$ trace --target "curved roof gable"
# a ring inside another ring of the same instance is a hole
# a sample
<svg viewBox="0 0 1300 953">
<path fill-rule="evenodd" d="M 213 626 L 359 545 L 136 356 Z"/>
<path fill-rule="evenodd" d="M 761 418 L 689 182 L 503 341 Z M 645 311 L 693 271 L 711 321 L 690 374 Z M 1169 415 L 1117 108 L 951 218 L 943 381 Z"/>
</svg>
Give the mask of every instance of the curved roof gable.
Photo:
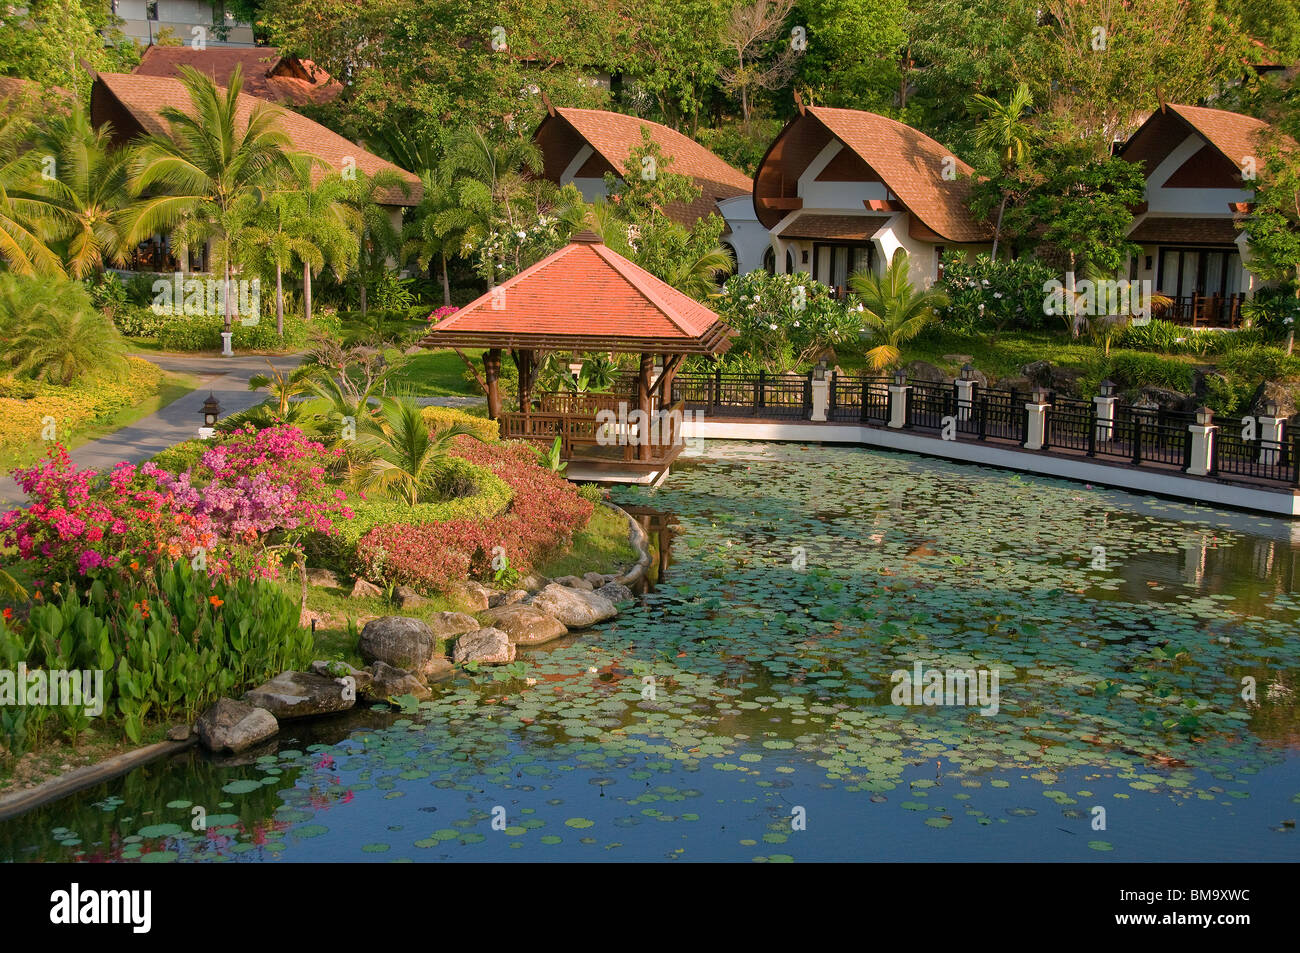
<svg viewBox="0 0 1300 953">
<path fill-rule="evenodd" d="M 1268 123 L 1253 117 L 1218 109 L 1167 103 L 1164 108 L 1153 113 L 1124 144 L 1118 155 L 1132 162 L 1145 164 L 1145 172 L 1149 174 L 1182 142 L 1187 133 L 1195 133 L 1237 170 L 1238 176 L 1246 158 L 1256 155 L 1259 146 L 1258 134 L 1269 127 Z"/>
<path fill-rule="evenodd" d="M 976 219 L 969 208 L 972 168 L 939 143 L 908 125 L 870 112 L 839 108 L 808 106 L 781 133 L 761 165 L 756 180 L 755 198 L 764 198 L 764 168 L 782 139 L 789 135 L 810 135 L 806 122 L 811 118 L 823 129 L 822 136 L 829 134 L 862 159 L 916 219 L 943 239 L 955 242 L 972 243 L 991 240 L 992 226 Z M 805 167 L 811 156 L 798 160 Z M 945 179 L 945 171 L 955 177 Z"/>
<path fill-rule="evenodd" d="M 629 155 L 642 144 L 642 128 L 647 129 L 665 157 L 673 159 L 667 171 L 691 177 L 701 189 L 701 197 L 688 205 L 669 209 L 670 217 L 688 225 L 716 210 L 716 201 L 752 192 L 752 183 L 747 175 L 731 166 L 699 143 L 685 135 L 659 123 L 611 111 L 579 108 L 554 108 L 543 124 L 561 119 L 619 175 L 623 175 Z"/>
</svg>

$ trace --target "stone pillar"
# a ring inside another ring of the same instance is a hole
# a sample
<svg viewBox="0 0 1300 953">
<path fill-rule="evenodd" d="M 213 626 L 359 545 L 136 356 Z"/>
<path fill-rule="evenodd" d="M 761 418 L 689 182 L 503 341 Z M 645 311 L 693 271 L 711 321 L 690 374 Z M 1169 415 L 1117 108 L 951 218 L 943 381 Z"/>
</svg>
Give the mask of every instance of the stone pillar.
<svg viewBox="0 0 1300 953">
<path fill-rule="evenodd" d="M 826 422 L 829 405 L 829 380 L 825 379 L 820 380 L 814 379 L 811 382 L 812 408 L 810 420 L 814 422 Z"/>
<path fill-rule="evenodd" d="M 222 348 L 221 356 L 233 356 L 232 343 L 233 332 L 227 331 L 221 332 Z"/>
<path fill-rule="evenodd" d="M 1097 444 L 1108 443 L 1114 438 L 1114 431 L 1115 409 L 1118 399 L 1112 396 L 1108 397 L 1098 396 L 1093 398 L 1096 408 L 1096 430 L 1095 439 Z"/>
<path fill-rule="evenodd" d="M 905 427 L 907 422 L 907 405 L 911 389 L 910 385 L 902 384 L 889 384 L 889 416 L 888 427 L 897 429 Z"/>
<path fill-rule="evenodd" d="M 1280 450 L 1284 437 L 1286 418 L 1265 416 L 1260 415 L 1257 419 L 1260 433 L 1260 448 L 1259 463 L 1263 465 L 1276 465 L 1280 458 Z"/>
<path fill-rule="evenodd" d="M 1191 424 L 1189 428 L 1191 438 L 1190 462 L 1186 470 L 1189 475 L 1205 476 L 1210 472 L 1215 434 L 1218 428 L 1214 425 L 1207 425 Z"/>
<path fill-rule="evenodd" d="M 1023 447 L 1028 450 L 1042 450 L 1046 435 L 1046 416 L 1049 404 L 1030 401 L 1024 405 L 1027 413 L 1026 440 Z"/>
<path fill-rule="evenodd" d="M 969 420 L 971 415 L 975 396 L 976 381 L 958 379 L 954 381 L 957 398 L 957 418 L 960 422 Z"/>
</svg>

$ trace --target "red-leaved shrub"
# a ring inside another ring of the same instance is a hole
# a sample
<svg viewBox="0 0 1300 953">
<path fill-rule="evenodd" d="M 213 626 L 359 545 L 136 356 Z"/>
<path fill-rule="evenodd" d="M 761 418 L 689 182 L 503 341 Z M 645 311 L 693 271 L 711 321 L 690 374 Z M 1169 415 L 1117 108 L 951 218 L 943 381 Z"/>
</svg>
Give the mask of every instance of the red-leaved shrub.
<svg viewBox="0 0 1300 953">
<path fill-rule="evenodd" d="M 526 575 L 547 555 L 570 542 L 574 532 L 588 523 L 595 505 L 579 496 L 575 487 L 559 476 L 537 465 L 535 451 L 523 444 L 482 443 L 467 437 L 458 437 L 454 453 L 472 463 L 487 468 L 514 490 L 513 503 L 505 513 L 491 521 L 459 520 L 420 525 L 399 524 L 376 527 L 359 540 L 357 556 L 366 577 L 382 583 L 403 584 L 427 591 L 441 590 L 454 580 L 475 577 L 486 580 L 491 577 L 493 548 L 503 547 L 510 567 Z"/>
</svg>

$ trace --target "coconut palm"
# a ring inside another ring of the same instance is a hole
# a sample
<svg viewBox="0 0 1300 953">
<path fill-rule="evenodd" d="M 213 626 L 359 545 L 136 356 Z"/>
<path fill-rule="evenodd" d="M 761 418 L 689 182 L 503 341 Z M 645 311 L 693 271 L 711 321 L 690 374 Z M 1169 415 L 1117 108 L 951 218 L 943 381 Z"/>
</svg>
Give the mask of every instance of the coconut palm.
<svg viewBox="0 0 1300 953">
<path fill-rule="evenodd" d="M 153 134 L 145 137 L 135 148 L 128 167 L 128 182 L 133 194 L 144 197 L 127 218 L 127 240 L 131 245 L 154 233 L 170 230 L 179 223 L 187 223 L 186 240 L 217 239 L 217 256 L 228 286 L 237 257 L 236 241 L 240 230 L 248 224 L 240 213 L 252 210 L 265 194 L 273 190 L 280 176 L 293 174 L 291 140 L 277 125 L 283 112 L 271 104 L 259 102 L 249 108 L 241 107 L 242 69 L 237 66 L 226 89 L 218 88 L 213 80 L 189 66 L 181 66 L 181 78 L 191 103 L 188 111 L 165 105 L 159 113 L 169 125 L 170 135 Z M 225 331 L 232 330 L 232 295 L 225 295 Z"/>
<path fill-rule="evenodd" d="M 360 234 L 364 226 L 364 220 L 347 200 L 351 184 L 337 175 L 329 175 L 314 184 L 301 182 L 296 200 L 292 205 L 297 243 L 295 253 L 303 268 L 303 298 L 305 319 L 311 321 L 313 275 L 318 274 L 328 265 L 341 282 L 358 263 Z"/>
<path fill-rule="evenodd" d="M 123 370 L 124 345 L 108 318 L 95 308 L 83 286 L 78 283 L 0 274 L 0 348 L 6 361 L 18 375 L 45 380 L 57 384 L 68 384 L 92 369 Z"/>
<path fill-rule="evenodd" d="M 1024 161 L 1033 138 L 1033 130 L 1023 119 L 1032 106 L 1033 100 L 1027 84 L 1020 83 L 1005 104 L 982 93 L 972 96 L 972 103 L 983 115 L 976 128 L 975 141 L 979 147 L 993 150 L 998 154 L 999 162 L 1004 173 Z M 998 211 L 991 255 L 996 259 L 1002 221 L 1009 194 L 1004 192 Z"/>
<path fill-rule="evenodd" d="M 447 162 L 422 174 L 423 198 L 412 219 L 403 230 L 402 259 L 407 260 L 414 258 L 422 272 L 427 273 L 436 257 L 438 261 L 445 306 L 451 306 L 450 286 L 447 266 L 448 255 L 457 255 L 463 243 L 463 231 L 447 220 L 448 213 L 456 213 L 457 207 L 453 191 L 451 171 Z"/>
<path fill-rule="evenodd" d="M 0 258 L 13 273 L 23 275 L 63 276 L 65 272 L 59 257 L 47 244 L 54 225 L 49 210 L 39 198 L 38 188 L 42 158 L 38 152 L 29 148 L 33 135 L 33 124 L 25 109 L 17 101 L 0 101 Z"/>
<path fill-rule="evenodd" d="M 302 169 L 296 177 L 286 180 L 282 187 L 267 195 L 256 211 L 251 223 L 242 229 L 239 243 L 243 247 L 249 263 L 260 271 L 273 270 L 275 275 L 275 301 L 277 332 L 281 338 L 284 333 L 284 306 L 283 273 L 297 261 L 321 259 L 319 251 L 301 236 L 301 220 L 296 207 L 300 201 L 300 189 L 298 183 L 309 181 L 309 171 Z"/>
<path fill-rule="evenodd" d="M 687 256 L 672 263 L 663 279 L 672 287 L 700 301 L 718 293 L 720 280 L 735 271 L 735 261 L 730 251 L 721 245 L 699 254 L 689 250 Z"/>
<path fill-rule="evenodd" d="M 341 201 L 352 211 L 352 220 L 357 224 L 359 245 L 356 266 L 359 288 L 360 309 L 364 317 L 367 311 L 367 283 L 378 278 L 389 258 L 399 254 L 401 247 L 400 227 L 394 224 L 390 206 L 381 201 L 394 191 L 409 196 L 409 186 L 404 177 L 392 170 L 385 169 L 371 175 L 358 170 L 345 191 Z"/>
<path fill-rule="evenodd" d="M 277 405 L 277 416 L 281 418 L 287 417 L 292 399 L 310 392 L 312 378 L 319 374 L 321 368 L 312 364 L 301 364 L 286 372 L 277 368 L 267 359 L 271 374 L 257 374 L 250 377 L 247 390 L 253 391 L 267 389 Z"/>
<path fill-rule="evenodd" d="M 867 365 L 873 370 L 882 370 L 897 362 L 901 354 L 900 345 L 913 338 L 935 319 L 937 310 L 948 305 L 947 295 L 935 288 L 919 290 L 910 281 L 908 255 L 898 248 L 883 275 L 867 270 L 855 272 L 849 279 L 849 286 L 863 308 L 864 338 L 877 343 L 866 354 Z"/>
<path fill-rule="evenodd" d="M 364 492 L 395 497 L 411 506 L 436 494 L 437 479 L 444 472 L 455 438 L 463 434 L 482 439 L 475 431 L 462 425 L 456 425 L 432 435 L 419 407 L 410 399 L 388 397 L 380 399 L 378 415 L 364 418 L 364 431 L 359 426 L 358 441 L 362 450 L 372 455 L 358 476 L 358 487 Z"/>
<path fill-rule="evenodd" d="M 38 145 L 54 162 L 53 175 L 42 178 L 38 201 L 42 203 L 60 241 L 64 243 L 66 271 L 76 279 L 102 273 L 106 262 L 123 263 L 128 247 L 124 241 L 123 225 L 129 203 L 126 181 L 126 151 L 112 148 L 112 128 L 107 123 L 95 129 L 85 109 L 78 104 L 69 113 L 57 115 L 38 135 Z"/>
</svg>

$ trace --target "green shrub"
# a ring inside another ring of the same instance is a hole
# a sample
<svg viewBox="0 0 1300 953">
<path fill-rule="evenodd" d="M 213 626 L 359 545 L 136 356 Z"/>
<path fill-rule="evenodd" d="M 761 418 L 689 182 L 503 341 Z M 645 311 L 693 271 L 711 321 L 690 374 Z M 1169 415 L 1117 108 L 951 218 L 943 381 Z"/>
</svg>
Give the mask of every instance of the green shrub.
<svg viewBox="0 0 1300 953">
<path fill-rule="evenodd" d="M 499 440 L 499 425 L 497 421 L 475 416 L 454 408 L 434 406 L 423 407 L 421 413 L 432 433 L 440 432 L 458 424 L 471 429 L 483 439 L 490 442 Z"/>
<path fill-rule="evenodd" d="M 1145 387 L 1155 387 L 1190 393 L 1194 385 L 1194 372 L 1191 366 L 1182 362 L 1153 354 L 1131 351 L 1115 351 L 1103 362 L 1101 372 L 1103 377 L 1108 377 L 1124 390 L 1135 391 Z"/>
<path fill-rule="evenodd" d="M 284 338 L 278 336 L 274 317 L 262 316 L 256 325 L 245 325 L 237 317 L 232 324 L 232 347 L 236 350 L 272 351 L 293 350 L 305 347 L 313 333 L 336 336 L 339 330 L 337 319 L 333 314 L 321 312 L 309 324 L 298 315 L 285 314 L 284 319 Z M 152 334 L 165 350 L 190 351 L 220 350 L 224 317 L 220 315 L 180 315 L 162 315 Z"/>
<path fill-rule="evenodd" d="M 600 485 L 593 483 L 585 483 L 578 486 L 578 492 L 579 496 L 594 503 L 599 503 L 603 501 L 605 496 L 605 491 Z"/>
<path fill-rule="evenodd" d="M 1256 385 L 1264 381 L 1278 381 L 1300 377 L 1300 356 L 1292 355 L 1288 356 L 1282 348 L 1263 346 L 1256 344 L 1233 348 L 1219 360 L 1219 369 L 1228 377 L 1250 380 Z"/>
<path fill-rule="evenodd" d="M 972 261 L 967 261 L 962 253 L 950 252 L 945 255 L 942 288 L 949 296 L 949 305 L 940 312 L 940 327 L 963 332 L 1016 329 L 1040 329 L 1046 321 L 1044 285 L 1056 278 L 1055 270 L 1032 258 L 992 260 L 988 254 L 980 254 Z"/>
<path fill-rule="evenodd" d="M 1206 377 L 1202 403 L 1220 416 L 1234 416 L 1239 413 L 1242 404 L 1250 395 L 1243 396 L 1233 384 L 1222 376 L 1212 375 Z"/>
<path fill-rule="evenodd" d="M 173 474 L 179 474 L 198 462 L 199 458 L 216 442 L 195 439 L 182 442 L 166 448 L 153 456 L 150 461 L 161 469 Z"/>
<path fill-rule="evenodd" d="M 1130 324 L 1123 328 L 1115 338 L 1114 343 L 1117 347 L 1143 351 L 1156 351 L 1166 353 L 1173 353 L 1178 349 L 1181 342 L 1189 334 L 1188 329 L 1160 319 L 1154 319 L 1144 325 Z"/>
</svg>

